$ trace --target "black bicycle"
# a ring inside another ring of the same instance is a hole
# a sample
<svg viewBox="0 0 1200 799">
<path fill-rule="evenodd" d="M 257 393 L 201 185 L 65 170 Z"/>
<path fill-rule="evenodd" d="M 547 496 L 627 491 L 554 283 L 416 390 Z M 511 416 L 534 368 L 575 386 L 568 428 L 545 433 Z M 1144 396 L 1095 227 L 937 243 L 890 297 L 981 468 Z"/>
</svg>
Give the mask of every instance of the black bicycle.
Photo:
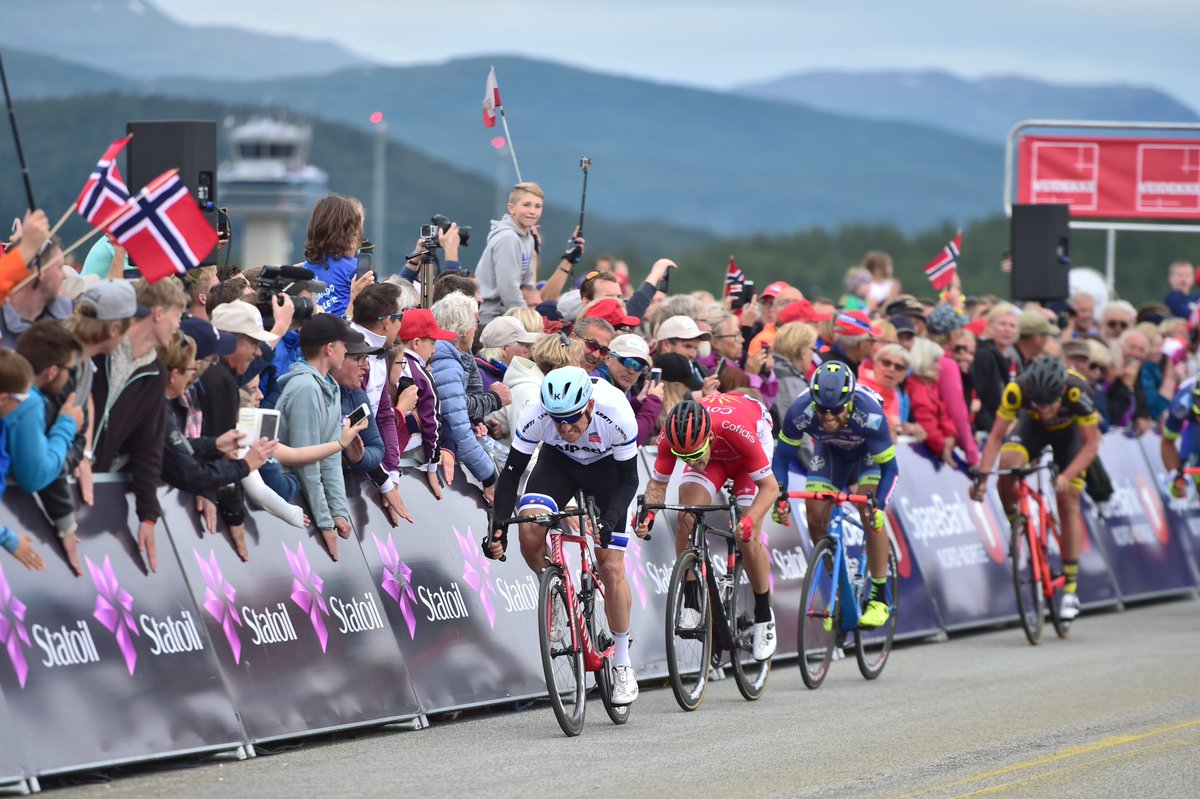
<svg viewBox="0 0 1200 799">
<path fill-rule="evenodd" d="M 743 568 L 742 556 L 735 533 L 742 511 L 736 504 L 704 505 L 651 504 L 638 497 L 638 519 L 643 518 L 648 511 L 669 510 L 693 517 L 689 546 L 678 556 L 669 582 L 665 628 L 666 650 L 671 686 L 677 702 L 684 710 L 693 711 L 700 705 L 709 680 L 710 669 L 720 668 L 723 653 L 728 651 L 738 689 L 746 700 L 757 701 L 766 687 L 772 660 L 756 661 L 753 656 L 754 595 Z M 708 538 L 711 534 L 727 542 L 727 556 L 718 577 L 718 564 L 711 559 Z M 723 529 L 707 524 L 703 517 L 710 512 L 728 513 L 729 529 Z"/>
</svg>

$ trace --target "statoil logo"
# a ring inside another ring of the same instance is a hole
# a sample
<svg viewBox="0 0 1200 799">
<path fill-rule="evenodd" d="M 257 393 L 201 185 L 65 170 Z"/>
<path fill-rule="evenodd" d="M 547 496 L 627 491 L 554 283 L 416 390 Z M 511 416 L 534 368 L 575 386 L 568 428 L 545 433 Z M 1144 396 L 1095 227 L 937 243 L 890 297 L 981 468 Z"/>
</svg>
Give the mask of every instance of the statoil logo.
<svg viewBox="0 0 1200 799">
<path fill-rule="evenodd" d="M 492 561 L 484 555 L 481 546 L 477 543 L 474 532 L 469 526 L 465 535 L 455 527 L 453 531 L 463 558 L 463 580 L 470 590 L 476 594 L 490 628 L 494 629 L 496 614 L 496 588 L 490 576 Z M 423 586 L 418 590 L 418 598 L 429 609 L 430 621 L 457 618 L 465 618 L 469 615 L 457 583 L 451 583 L 451 590 L 439 588 L 433 591 Z"/>
</svg>

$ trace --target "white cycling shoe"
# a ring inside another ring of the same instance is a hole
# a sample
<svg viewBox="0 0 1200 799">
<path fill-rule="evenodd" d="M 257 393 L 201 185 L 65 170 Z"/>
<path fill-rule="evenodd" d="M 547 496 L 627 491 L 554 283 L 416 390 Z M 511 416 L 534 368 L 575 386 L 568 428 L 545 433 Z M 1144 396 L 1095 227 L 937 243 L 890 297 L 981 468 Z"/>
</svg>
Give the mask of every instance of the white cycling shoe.
<svg viewBox="0 0 1200 799">
<path fill-rule="evenodd" d="M 1080 614 L 1080 601 L 1075 593 L 1064 593 L 1061 598 L 1059 610 L 1059 618 L 1065 621 L 1072 621 Z"/>
<path fill-rule="evenodd" d="M 755 660 L 764 661 L 772 657 L 776 649 L 777 643 L 774 615 L 772 608 L 770 621 L 753 625 L 753 638 L 752 653 Z"/>
<path fill-rule="evenodd" d="M 629 666 L 616 664 L 613 668 L 613 680 L 612 691 L 610 699 L 613 705 L 620 706 L 631 704 L 639 696 L 639 687 L 633 669 Z"/>
</svg>

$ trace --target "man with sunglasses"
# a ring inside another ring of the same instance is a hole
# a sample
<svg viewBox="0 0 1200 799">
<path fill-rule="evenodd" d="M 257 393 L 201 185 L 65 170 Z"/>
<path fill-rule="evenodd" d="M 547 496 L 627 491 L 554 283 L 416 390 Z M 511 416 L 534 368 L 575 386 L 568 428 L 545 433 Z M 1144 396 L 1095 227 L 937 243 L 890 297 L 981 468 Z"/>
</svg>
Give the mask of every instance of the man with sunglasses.
<svg viewBox="0 0 1200 799">
<path fill-rule="evenodd" d="M 719 491 L 731 480 L 734 499 L 746 512 L 742 517 L 739 543 L 754 596 L 753 657 L 761 662 L 773 656 L 777 642 L 773 612 L 770 600 L 770 558 L 761 540 L 762 521 L 778 497 L 779 488 L 771 473 L 772 429 L 767 409 L 752 397 L 742 394 L 717 394 L 698 401 L 686 399 L 672 409 L 659 436 L 657 456 L 645 495 L 646 503 L 662 503 L 677 458 L 685 464 L 679 488 L 680 503 L 686 505 L 711 504 Z M 687 591 L 680 623 L 683 627 L 696 626 L 701 618 L 697 594 Z M 688 546 L 692 520 L 680 518 L 675 540 L 677 556 Z M 638 535 L 648 533 L 654 521 L 653 511 L 638 520 Z"/>
<path fill-rule="evenodd" d="M 836 492 L 847 491 L 854 485 L 874 499 L 872 505 L 859 507 L 863 528 L 875 532 L 865 538 L 871 585 L 868 604 L 860 620 L 861 627 L 879 627 L 886 623 L 891 612 L 883 594 L 886 585 L 889 542 L 883 531 L 885 510 L 899 474 L 894 444 L 878 394 L 859 384 L 847 365 L 839 362 L 824 362 L 817 368 L 810 381 L 810 388 L 795 399 L 784 420 L 772 463 L 781 498 L 772 517 L 781 523 L 790 524 L 790 507 L 785 499 L 789 467 L 795 461 L 803 436 L 811 436 L 815 448 L 807 472 L 807 490 Z M 831 502 L 807 501 L 806 514 L 809 532 L 814 543 L 826 534 L 832 510 Z"/>
<path fill-rule="evenodd" d="M 999 455 L 1001 469 L 1017 468 L 1032 462 L 1049 445 L 1059 470 L 1055 487 L 1062 532 L 1061 544 L 1065 585 L 1059 613 L 1062 619 L 1070 621 L 1078 615 L 1080 607 L 1077 595 L 1078 560 L 1083 536 L 1079 496 L 1085 485 L 1085 473 L 1098 455 L 1101 442 L 1099 420 L 1091 387 L 1083 376 L 1067 369 L 1062 362 L 1050 356 L 1041 356 L 1005 387 L 995 422 L 986 442 L 979 466 L 980 475 L 987 475 Z M 999 478 L 998 485 L 1001 501 L 1011 525 L 1015 524 L 1017 497 L 1017 477 L 1007 475 Z M 971 490 L 971 499 L 983 501 L 986 483 L 980 476 Z"/>
<path fill-rule="evenodd" d="M 578 320 L 575 324 L 571 337 L 583 342 L 584 346 L 581 366 L 589 373 L 595 375 L 596 371 L 611 351 L 609 346 L 616 332 L 611 324 L 601 319 L 589 316 Z"/>
<path fill-rule="evenodd" d="M 490 519 L 510 517 L 516 504 L 519 481 L 534 453 L 541 447 L 540 457 L 529 477 L 520 503 L 521 515 L 555 512 L 565 507 L 580 489 L 593 498 L 599 511 L 598 530 L 590 531 L 600 544 L 597 560 L 604 590 L 606 614 L 615 642 L 613 704 L 632 704 L 639 691 L 628 653 L 631 603 L 631 593 L 625 578 L 624 551 L 630 539 L 625 529 L 629 506 L 638 488 L 636 426 L 632 408 L 622 392 L 605 381 L 591 377 L 579 367 L 569 366 L 552 370 L 541 384 L 540 403 L 529 403 L 518 420 L 510 453 L 497 483 L 493 517 L 489 518 L 490 535 L 483 540 L 483 550 L 488 557 L 501 558 L 507 546 L 507 528 L 499 529 Z M 531 570 L 539 574 L 547 564 L 546 531 L 541 525 L 519 524 L 520 551 Z"/>
<path fill-rule="evenodd" d="M 610 345 L 610 354 L 595 372 L 596 376 L 601 377 L 625 393 L 636 415 L 638 432 L 637 437 L 639 446 L 646 444 L 652 435 L 662 409 L 663 397 L 663 386 L 661 381 L 645 380 L 640 393 L 634 394 L 634 387 L 650 367 L 649 347 L 644 339 L 635 334 L 623 334 L 613 339 Z"/>
</svg>

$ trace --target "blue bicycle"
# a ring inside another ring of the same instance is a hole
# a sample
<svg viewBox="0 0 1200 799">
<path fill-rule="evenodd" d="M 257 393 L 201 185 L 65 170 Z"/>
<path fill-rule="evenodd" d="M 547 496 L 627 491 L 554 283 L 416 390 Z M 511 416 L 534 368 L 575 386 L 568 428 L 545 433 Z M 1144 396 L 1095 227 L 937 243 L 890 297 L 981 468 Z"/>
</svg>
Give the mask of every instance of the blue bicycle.
<svg viewBox="0 0 1200 799">
<path fill-rule="evenodd" d="M 880 628 L 859 628 L 859 619 L 869 599 L 870 583 L 867 574 L 864 548 L 861 560 L 847 554 L 846 530 L 862 531 L 857 512 L 847 510 L 845 505 L 873 507 L 873 499 L 866 495 L 826 492 L 798 491 L 789 493 L 788 497 L 812 501 L 828 501 L 833 503 L 827 536 L 817 540 L 807 564 L 798 626 L 799 664 L 804 682 L 809 689 L 817 689 L 826 677 L 835 649 L 849 648 L 851 635 L 860 672 L 868 680 L 878 677 L 886 663 L 894 638 L 899 590 L 897 563 L 894 547 L 890 544 L 884 597 L 890 611 L 887 623 Z"/>
</svg>

